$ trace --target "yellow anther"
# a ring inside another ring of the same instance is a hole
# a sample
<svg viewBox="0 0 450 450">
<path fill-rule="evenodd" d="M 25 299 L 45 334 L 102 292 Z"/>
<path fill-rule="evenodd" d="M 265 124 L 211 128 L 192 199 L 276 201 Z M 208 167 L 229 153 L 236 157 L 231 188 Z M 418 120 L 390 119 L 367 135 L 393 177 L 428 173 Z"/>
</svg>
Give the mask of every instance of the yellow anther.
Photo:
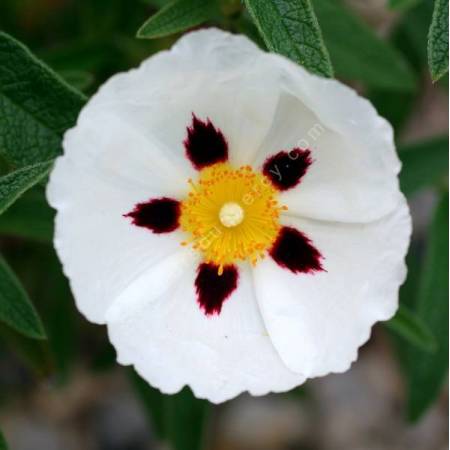
<svg viewBox="0 0 450 450">
<path fill-rule="evenodd" d="M 226 265 L 232 264 L 239 260 L 246 260 L 254 264 L 261 258 L 274 242 L 280 228 L 278 221 L 281 211 L 286 210 L 277 201 L 277 192 L 271 183 L 267 183 L 263 175 L 254 172 L 250 166 L 244 166 L 234 170 L 228 163 L 220 163 L 202 170 L 197 181 L 187 180 L 192 188 L 181 205 L 180 225 L 183 230 L 193 236 L 192 245 L 203 254 L 204 259 L 218 266 L 218 275 L 222 274 Z M 182 245 L 192 243 L 187 240 Z"/>
</svg>

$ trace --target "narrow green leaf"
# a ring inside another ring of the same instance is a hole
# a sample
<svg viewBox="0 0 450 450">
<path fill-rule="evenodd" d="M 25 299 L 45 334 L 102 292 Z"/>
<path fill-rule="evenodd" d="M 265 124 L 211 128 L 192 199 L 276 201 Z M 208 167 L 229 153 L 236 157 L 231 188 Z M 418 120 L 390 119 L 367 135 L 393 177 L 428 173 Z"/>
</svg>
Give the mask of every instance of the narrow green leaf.
<svg viewBox="0 0 450 450">
<path fill-rule="evenodd" d="M 327 77 L 333 77 L 333 70 L 328 52 L 325 46 L 320 28 L 310 0 L 244 0 L 247 8 L 269 50 L 279 53 L 302 65 L 312 72 Z"/>
<path fill-rule="evenodd" d="M 160 440 L 164 440 L 164 422 L 165 418 L 164 413 L 164 395 L 158 390 L 152 387 L 137 374 L 134 369 L 130 369 L 128 373 L 132 385 L 137 396 L 141 402 L 152 428 L 157 436 Z"/>
<path fill-rule="evenodd" d="M 411 195 L 423 188 L 429 187 L 435 185 L 448 176 L 448 170 L 449 160 L 448 151 L 449 145 L 448 136 L 443 136 L 420 142 L 403 146 L 399 148 L 398 153 L 403 165 L 400 177 L 401 190 L 407 195 Z"/>
<path fill-rule="evenodd" d="M 0 450 L 8 450 L 7 444 L 6 441 L 3 436 L 1 432 L 0 433 Z"/>
<path fill-rule="evenodd" d="M 427 65 L 427 38 L 430 24 L 433 12 L 433 2 L 429 0 L 425 1 L 421 1 L 415 6 L 401 15 L 398 22 L 394 27 L 391 33 L 390 39 L 393 44 L 404 56 L 415 70 L 418 76 L 422 76 L 424 69 Z"/>
<path fill-rule="evenodd" d="M 80 91 L 84 91 L 91 87 L 94 81 L 94 76 L 90 73 L 86 71 L 80 70 L 59 70 L 59 75 L 69 84 Z"/>
<path fill-rule="evenodd" d="M 210 19 L 213 9 L 213 3 L 209 0 L 175 0 L 164 7 L 145 22 L 137 32 L 137 37 L 151 39 L 165 36 L 184 31 L 190 28 L 200 25 Z"/>
<path fill-rule="evenodd" d="M 424 68 L 427 64 L 427 57 L 426 53 L 428 29 L 432 14 L 432 2 L 421 0 L 414 5 L 401 15 L 391 31 L 389 38 L 390 44 L 396 48 L 402 55 L 414 72 L 417 79 L 421 79 L 424 72 Z M 386 89 L 370 86 L 366 95 L 373 104 L 382 117 L 384 117 L 393 125 L 396 135 L 399 135 L 416 107 L 422 96 L 422 94 L 419 89 L 406 91 L 398 91 L 390 89 Z"/>
<path fill-rule="evenodd" d="M 25 192 L 34 185 L 43 179 L 48 173 L 52 165 L 52 162 L 45 162 L 27 166 L 0 177 L 0 214 L 2 213 L 10 206 Z"/>
<path fill-rule="evenodd" d="M 367 86 L 402 91 L 409 91 L 415 89 L 416 83 L 414 74 L 402 54 L 387 42 L 379 39 L 370 28 L 336 0 L 315 0 L 314 5 L 317 17 L 321 26 L 325 42 L 329 51 L 337 75 L 342 78 L 364 82 Z"/>
<path fill-rule="evenodd" d="M 417 101 L 418 93 L 414 91 L 407 92 L 403 91 L 398 92 L 394 91 L 374 88 L 375 89 L 369 89 L 366 95 L 381 116 L 388 120 L 393 127 L 396 135 L 398 135 L 413 112 Z"/>
<path fill-rule="evenodd" d="M 40 319 L 25 290 L 13 272 L 4 259 L 0 255 L 0 320 L 19 332 L 28 337 L 36 339 L 44 339 L 46 338 L 44 329 Z"/>
<path fill-rule="evenodd" d="M 12 350 L 17 359 L 21 361 L 23 365 L 35 375 L 39 377 L 48 377 L 49 375 L 54 373 L 54 364 L 53 357 L 50 350 L 48 341 L 31 339 L 20 334 L 5 325 L 5 326 L 0 322 L 0 336 L 8 348 Z"/>
<path fill-rule="evenodd" d="M 167 0 L 140 0 L 145 4 L 150 5 L 156 8 L 160 8 L 164 7 L 167 3 Z"/>
<path fill-rule="evenodd" d="M 0 154 L 16 167 L 26 166 L 51 160 L 61 152 L 61 136 L 69 128 L 74 125 L 79 112 L 85 101 L 85 97 L 70 86 L 49 68 L 40 61 L 23 45 L 7 34 L 0 32 Z"/>
<path fill-rule="evenodd" d="M 428 60 L 433 81 L 439 80 L 444 74 L 448 72 L 449 64 L 449 9 L 449 0 L 435 0 L 434 6 L 434 10 L 428 36 Z"/>
<path fill-rule="evenodd" d="M 5 439 L 1 431 L 0 432 L 0 450 L 8 450 L 7 444 Z"/>
<path fill-rule="evenodd" d="M 54 211 L 46 202 L 44 189 L 40 186 L 29 190 L 5 212 L 0 215 L 0 234 L 25 238 L 47 243 L 52 241 L 54 225 Z"/>
<path fill-rule="evenodd" d="M 54 371 L 54 381 L 60 385 L 66 383 L 69 379 L 77 356 L 79 328 L 78 319 L 68 281 L 63 273 L 61 264 L 52 246 L 41 246 L 32 253 L 26 252 L 32 258 L 31 265 L 34 269 L 37 284 L 33 288 L 33 293 L 39 301 L 39 305 L 45 313 L 44 320 L 48 338 L 47 343 Z"/>
<path fill-rule="evenodd" d="M 165 407 L 165 411 L 166 439 L 170 442 L 172 450 L 201 450 L 204 446 L 204 441 L 206 437 L 207 420 L 210 406 L 207 401 L 196 399 L 186 386 L 182 391 L 174 395 L 164 397 Z"/>
<path fill-rule="evenodd" d="M 414 421 L 420 418 L 437 397 L 445 380 L 448 369 L 449 345 L 449 326 L 448 322 L 449 310 L 449 252 L 449 198 L 447 192 L 441 199 L 437 208 L 428 236 L 428 246 L 418 292 L 417 315 L 432 329 L 437 341 L 438 347 L 436 352 L 432 354 L 427 354 L 412 348 L 408 356 L 407 372 L 408 382 L 408 406 L 409 418 Z"/>
<path fill-rule="evenodd" d="M 207 401 L 196 399 L 190 390 L 186 387 L 176 395 L 164 395 L 158 390 L 152 387 L 137 374 L 134 369 L 130 369 L 129 374 L 132 385 L 138 397 L 142 403 L 151 425 L 154 429 L 158 438 L 168 442 L 172 450 L 201 450 L 204 446 L 210 406 Z"/>
<path fill-rule="evenodd" d="M 115 350 L 113 346 L 106 340 L 102 340 L 96 347 L 94 351 L 92 351 L 90 355 L 89 368 L 94 372 L 99 373 L 106 372 L 110 370 L 117 365 L 117 355 Z"/>
<path fill-rule="evenodd" d="M 437 346 L 436 340 L 430 329 L 428 327 L 421 319 L 405 306 L 401 305 L 400 306 L 396 314 L 392 319 L 385 323 L 385 326 L 415 346 L 427 352 L 432 352 L 436 350 Z"/>
<path fill-rule="evenodd" d="M 420 0 L 389 0 L 388 2 L 389 8 L 393 9 L 394 10 L 399 10 L 404 11 L 416 5 Z"/>
<path fill-rule="evenodd" d="M 415 313 L 416 307 L 417 293 L 421 271 L 421 247 L 419 250 L 417 242 L 414 239 L 411 243 L 406 259 L 407 269 L 407 277 L 403 285 L 400 287 L 399 296 L 400 305 L 406 306 L 411 311 Z M 413 346 L 410 342 L 399 336 L 399 334 L 387 327 L 397 356 L 400 368 L 407 373 L 408 361 L 408 352 Z M 436 339 L 433 334 L 433 337 L 437 345 Z"/>
<path fill-rule="evenodd" d="M 114 60 L 118 64 L 117 58 L 118 58 L 115 39 L 119 37 L 116 30 L 113 31 L 114 40 L 106 36 L 95 40 L 80 36 L 74 36 L 74 40 L 59 42 L 57 46 L 49 46 L 41 48 L 36 56 L 47 63 L 51 67 L 55 70 L 60 71 L 65 71 L 69 70 L 76 71 L 86 71 L 92 73 L 105 73 L 105 70 L 111 70 L 111 64 Z M 98 25 L 98 13 L 95 16 Z M 117 68 L 122 67 L 114 65 Z"/>
</svg>

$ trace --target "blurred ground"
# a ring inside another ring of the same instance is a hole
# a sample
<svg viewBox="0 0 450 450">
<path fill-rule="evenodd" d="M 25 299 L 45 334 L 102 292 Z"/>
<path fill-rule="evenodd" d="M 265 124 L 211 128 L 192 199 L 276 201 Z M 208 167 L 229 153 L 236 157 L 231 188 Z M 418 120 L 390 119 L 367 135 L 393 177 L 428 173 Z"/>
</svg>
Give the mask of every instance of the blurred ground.
<svg viewBox="0 0 450 450">
<path fill-rule="evenodd" d="M 412 426 L 404 420 L 404 399 L 402 382 L 386 336 L 379 328 L 370 343 L 362 350 L 360 358 L 349 372 L 308 382 L 307 391 L 256 398 L 245 396 L 214 408 L 208 450 L 444 450 L 448 448 L 448 422 L 447 393 L 440 399 L 419 424 Z M 88 375 L 81 370 L 76 372 L 72 383 L 63 389 L 41 385 L 2 412 L 0 418 L 5 433 L 13 450 L 155 450 L 163 448 L 155 442 L 142 409 L 131 390 L 124 370 L 119 368 L 107 374 Z"/>
</svg>

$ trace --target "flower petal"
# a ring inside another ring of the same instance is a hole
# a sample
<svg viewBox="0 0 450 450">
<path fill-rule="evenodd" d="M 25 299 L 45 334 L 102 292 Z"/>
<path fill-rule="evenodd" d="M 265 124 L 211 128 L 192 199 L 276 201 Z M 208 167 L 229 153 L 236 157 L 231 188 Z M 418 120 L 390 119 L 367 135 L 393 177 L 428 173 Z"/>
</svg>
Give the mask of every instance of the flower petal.
<svg viewBox="0 0 450 450">
<path fill-rule="evenodd" d="M 123 217 L 135 204 L 146 200 L 150 197 L 160 197 L 164 193 L 157 190 L 157 185 L 166 182 L 147 175 L 139 167 L 139 159 L 133 159 L 133 140 L 128 141 L 129 159 L 121 170 L 105 151 L 105 146 L 109 146 L 112 158 L 117 157 L 117 164 L 123 162 L 115 150 L 114 141 L 99 139 L 97 134 L 80 127 L 66 135 L 64 145 L 67 155 L 57 159 L 47 190 L 48 202 L 58 210 L 55 225 L 55 246 L 71 285 L 79 309 L 93 322 L 104 323 L 104 312 L 114 299 L 132 280 L 165 256 L 180 248 L 185 235 L 178 231 L 162 236 L 150 233 L 147 229 L 133 226 L 128 218 Z M 164 186 L 169 191 L 174 191 L 174 187 Z M 126 139 L 126 129 L 122 129 Z M 120 140 L 117 144 L 120 149 Z"/>
<path fill-rule="evenodd" d="M 206 316 L 198 304 L 194 284 L 196 273 L 196 264 L 188 257 L 173 256 L 168 258 L 154 270 L 145 273 L 123 293 L 109 310 L 107 318 L 109 336 L 118 353 L 118 360 L 123 364 L 133 364 L 142 377 L 165 393 L 177 393 L 186 383 L 190 386 L 197 397 L 204 398 L 216 403 L 225 401 L 246 390 L 255 395 L 263 395 L 270 391 L 286 391 L 303 382 L 304 376 L 293 373 L 284 366 L 267 335 L 254 297 L 251 275 L 247 266 L 238 267 L 240 274 L 238 287 L 223 305 L 220 315 Z"/>
<path fill-rule="evenodd" d="M 170 158 L 179 165 L 184 165 L 189 177 L 195 176 L 195 172 L 186 159 L 183 144 L 186 137 L 186 128 L 191 125 L 193 112 L 202 121 L 209 119 L 224 135 L 232 152 L 229 160 L 234 164 L 241 164 L 247 154 L 260 145 L 270 126 L 279 93 L 266 90 L 266 84 L 275 85 L 274 73 L 266 70 L 267 63 L 263 60 L 264 54 L 249 39 L 211 28 L 186 34 L 168 51 L 161 52 L 144 61 L 138 69 L 116 75 L 106 82 L 92 98 L 82 112 L 82 116 L 87 120 L 100 111 L 105 111 L 134 127 L 136 131 L 157 144 L 152 151 Z"/>
<path fill-rule="evenodd" d="M 108 111 L 99 111 L 94 114 L 86 114 L 82 112 L 76 126 L 65 133 L 63 142 L 64 154 L 60 159 L 65 159 L 70 171 L 77 171 L 77 176 L 82 176 L 86 172 L 106 183 L 110 183 L 123 190 L 133 190 L 142 194 L 148 193 L 142 200 L 147 200 L 152 192 L 158 192 L 173 198 L 179 198 L 185 194 L 186 189 L 185 184 L 179 181 L 188 178 L 190 172 L 179 166 L 169 153 L 160 154 L 154 151 L 158 143 L 138 131 L 129 123 L 116 117 Z M 76 177 L 70 177 L 74 182 L 76 187 Z M 130 204 L 127 208 L 128 212 L 134 204 Z M 182 156 L 183 165 L 186 159 Z"/>
<path fill-rule="evenodd" d="M 262 168 L 266 159 L 281 150 L 289 150 L 297 147 L 310 150 L 313 162 L 297 188 L 285 191 L 280 196 L 280 201 L 287 205 L 292 214 L 323 220 L 350 222 L 371 222 L 394 210 L 399 200 L 398 175 L 400 164 L 395 152 L 392 127 L 379 116 L 371 104 L 340 82 L 315 76 L 278 55 L 269 54 L 268 58 L 270 70 L 279 72 L 281 93 L 272 126 L 264 142 L 256 153 L 254 164 Z M 273 88 L 268 86 L 267 91 Z"/>
<path fill-rule="evenodd" d="M 265 259 L 254 268 L 255 289 L 262 315 L 270 336 L 282 359 L 290 369 L 309 377 L 321 376 L 331 372 L 344 372 L 356 358 L 358 349 L 369 337 L 372 325 L 377 321 L 389 319 L 395 312 L 398 302 L 398 289 L 405 279 L 406 270 L 404 262 L 411 231 L 410 215 L 404 200 L 393 213 L 371 224 L 340 224 L 291 218 L 286 224 L 304 232 L 322 252 L 324 271 L 311 274 L 295 274 L 287 270 L 283 270 L 270 258 Z"/>
</svg>

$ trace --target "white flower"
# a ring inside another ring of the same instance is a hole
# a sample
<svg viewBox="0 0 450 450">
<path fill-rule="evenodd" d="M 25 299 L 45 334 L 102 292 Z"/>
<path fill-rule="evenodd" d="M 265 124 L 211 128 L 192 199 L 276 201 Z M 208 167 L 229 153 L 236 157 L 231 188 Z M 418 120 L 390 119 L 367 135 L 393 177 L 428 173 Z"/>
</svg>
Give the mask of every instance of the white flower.
<svg viewBox="0 0 450 450">
<path fill-rule="evenodd" d="M 255 395 L 289 390 L 309 378 L 347 370 L 356 357 L 358 348 L 368 339 L 374 322 L 391 318 L 398 305 L 398 289 L 405 277 L 404 260 L 411 232 L 410 216 L 398 182 L 399 162 L 395 152 L 391 127 L 368 102 L 340 82 L 315 76 L 281 56 L 263 52 L 247 39 L 214 29 L 188 33 L 172 49 L 149 58 L 138 69 L 112 77 L 82 110 L 77 125 L 64 135 L 64 156 L 58 158 L 48 186 L 48 201 L 57 210 L 55 244 L 80 310 L 92 322 L 106 324 L 121 364 L 133 364 L 142 377 L 165 393 L 175 393 L 188 383 L 196 396 L 220 403 L 246 390 Z"/>
</svg>

